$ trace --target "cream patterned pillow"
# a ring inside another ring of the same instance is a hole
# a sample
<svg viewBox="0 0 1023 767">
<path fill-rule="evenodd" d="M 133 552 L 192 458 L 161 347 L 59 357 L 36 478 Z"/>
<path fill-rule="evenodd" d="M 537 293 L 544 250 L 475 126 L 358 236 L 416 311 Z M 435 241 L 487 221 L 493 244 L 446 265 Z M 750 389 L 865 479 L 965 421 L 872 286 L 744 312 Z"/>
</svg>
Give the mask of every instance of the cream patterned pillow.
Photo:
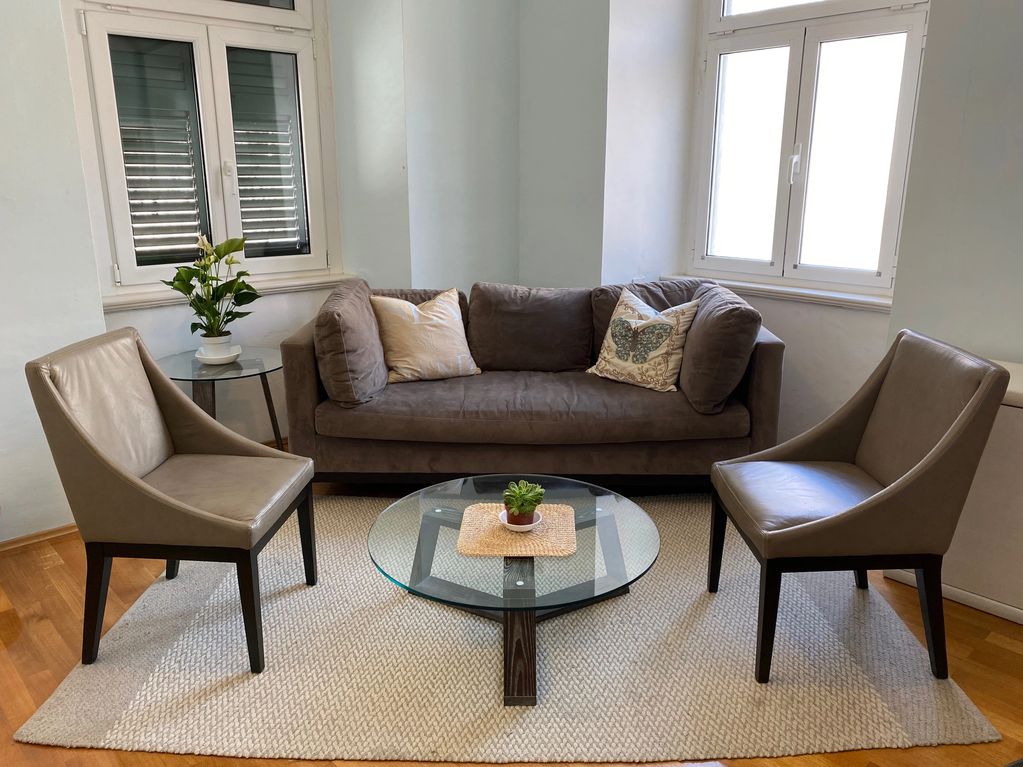
<svg viewBox="0 0 1023 767">
<path fill-rule="evenodd" d="M 417 306 L 407 301 L 393 297 L 371 296 L 371 302 L 379 327 L 384 356 L 388 369 L 388 383 L 441 379 L 474 375 L 481 373 L 472 356 L 467 343 L 457 290 L 452 288 Z"/>
<path fill-rule="evenodd" d="M 699 301 L 693 301 L 658 312 L 643 302 L 628 290 L 624 288 L 610 321 L 597 361 L 587 372 L 614 380 L 664 392 L 677 391 L 676 382 L 679 375 L 687 333 L 697 312 Z"/>
</svg>

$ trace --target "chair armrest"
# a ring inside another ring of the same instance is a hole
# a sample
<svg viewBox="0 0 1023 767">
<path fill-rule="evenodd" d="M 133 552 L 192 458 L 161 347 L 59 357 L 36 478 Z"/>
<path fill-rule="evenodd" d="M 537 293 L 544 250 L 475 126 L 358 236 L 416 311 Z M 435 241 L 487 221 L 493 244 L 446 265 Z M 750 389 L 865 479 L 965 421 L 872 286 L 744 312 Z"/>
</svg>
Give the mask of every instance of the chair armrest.
<svg viewBox="0 0 1023 767">
<path fill-rule="evenodd" d="M 858 446 L 894 353 L 894 345 L 886 356 L 859 390 L 838 410 L 823 421 L 807 431 L 773 447 L 767 446 L 746 456 L 721 462 L 727 464 L 754 461 L 830 461 L 853 462 Z M 756 425 L 756 417 L 752 408 L 749 404 L 752 424 Z M 753 389 L 752 377 L 749 388 Z M 754 397 L 751 390 L 750 401 Z"/>
<path fill-rule="evenodd" d="M 767 329 L 761 326 L 749 361 L 746 403 L 750 416 L 751 436 L 751 452 L 756 452 L 776 445 L 779 416 L 780 397 L 785 343 Z"/>
<path fill-rule="evenodd" d="M 285 384 L 289 435 L 289 450 L 293 453 L 311 458 L 315 458 L 315 409 L 326 397 L 321 385 L 314 343 L 314 332 L 315 320 L 308 323 L 282 342 L 281 346 Z"/>
<path fill-rule="evenodd" d="M 292 456 L 245 437 L 229 429 L 210 416 L 183 393 L 181 389 L 162 372 L 143 344 L 139 344 L 138 350 L 154 394 L 172 439 L 175 452 L 187 454 L 210 454 L 278 458 L 292 458 Z"/>
</svg>

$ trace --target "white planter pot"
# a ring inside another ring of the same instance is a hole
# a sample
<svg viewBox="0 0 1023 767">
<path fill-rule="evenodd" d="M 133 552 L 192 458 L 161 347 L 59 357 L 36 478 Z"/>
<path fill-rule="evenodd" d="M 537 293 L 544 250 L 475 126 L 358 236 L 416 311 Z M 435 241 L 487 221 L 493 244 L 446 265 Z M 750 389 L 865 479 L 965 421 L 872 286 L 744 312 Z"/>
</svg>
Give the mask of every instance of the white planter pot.
<svg viewBox="0 0 1023 767">
<path fill-rule="evenodd" d="M 230 354 L 232 335 L 228 333 L 224 336 L 210 337 L 202 336 L 202 344 L 199 351 L 201 355 L 210 358 L 220 358 Z"/>
</svg>

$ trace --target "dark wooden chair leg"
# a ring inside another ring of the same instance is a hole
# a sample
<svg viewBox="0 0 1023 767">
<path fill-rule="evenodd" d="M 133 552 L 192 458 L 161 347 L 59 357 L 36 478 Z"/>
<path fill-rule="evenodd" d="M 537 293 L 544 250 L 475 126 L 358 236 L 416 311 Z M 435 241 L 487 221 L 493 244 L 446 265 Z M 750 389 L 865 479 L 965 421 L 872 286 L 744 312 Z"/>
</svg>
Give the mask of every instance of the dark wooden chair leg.
<svg viewBox="0 0 1023 767">
<path fill-rule="evenodd" d="M 915 571 L 924 628 L 933 676 L 939 679 L 948 679 L 948 671 L 941 582 L 941 557 L 935 556 L 932 561 Z"/>
<path fill-rule="evenodd" d="M 251 672 L 260 673 L 264 667 L 263 636 L 260 592 L 257 555 L 250 551 L 244 551 L 237 562 L 237 573 Z"/>
<path fill-rule="evenodd" d="M 86 543 L 87 572 L 85 594 L 83 631 L 82 664 L 91 664 L 96 660 L 101 635 L 112 562 L 112 558 L 104 555 L 102 543 Z"/>
<path fill-rule="evenodd" d="M 166 580 L 172 580 L 178 576 L 180 560 L 172 559 L 168 559 L 166 566 Z"/>
<path fill-rule="evenodd" d="M 855 575 L 856 588 L 864 590 L 868 588 L 868 575 L 866 569 L 857 569 L 854 571 Z"/>
<path fill-rule="evenodd" d="M 769 681 L 780 594 L 782 571 L 768 559 L 761 566 L 760 590 L 755 678 L 758 683 L 765 683 Z"/>
<path fill-rule="evenodd" d="M 306 582 L 308 586 L 315 586 L 318 580 L 315 544 L 315 535 L 312 488 L 310 484 L 307 488 L 297 510 Z"/>
<path fill-rule="evenodd" d="M 718 590 L 727 520 L 726 514 L 715 492 L 712 501 L 712 515 L 711 520 L 707 586 L 708 592 L 714 593 Z"/>
</svg>

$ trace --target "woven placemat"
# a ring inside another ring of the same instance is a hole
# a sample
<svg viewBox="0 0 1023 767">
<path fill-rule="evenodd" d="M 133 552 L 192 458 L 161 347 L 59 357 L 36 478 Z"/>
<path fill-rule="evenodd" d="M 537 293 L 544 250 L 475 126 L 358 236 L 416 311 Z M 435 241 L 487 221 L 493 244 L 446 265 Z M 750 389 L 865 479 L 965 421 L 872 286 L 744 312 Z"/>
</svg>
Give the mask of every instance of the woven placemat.
<svg viewBox="0 0 1023 767">
<path fill-rule="evenodd" d="M 457 542 L 457 552 L 467 556 L 550 557 L 568 556 L 576 552 L 575 514 L 572 507 L 564 504 L 542 504 L 537 508 L 542 517 L 541 523 L 530 532 L 514 532 L 507 529 L 501 524 L 498 515 L 504 508 L 502 503 L 477 503 L 465 508 Z"/>
</svg>

